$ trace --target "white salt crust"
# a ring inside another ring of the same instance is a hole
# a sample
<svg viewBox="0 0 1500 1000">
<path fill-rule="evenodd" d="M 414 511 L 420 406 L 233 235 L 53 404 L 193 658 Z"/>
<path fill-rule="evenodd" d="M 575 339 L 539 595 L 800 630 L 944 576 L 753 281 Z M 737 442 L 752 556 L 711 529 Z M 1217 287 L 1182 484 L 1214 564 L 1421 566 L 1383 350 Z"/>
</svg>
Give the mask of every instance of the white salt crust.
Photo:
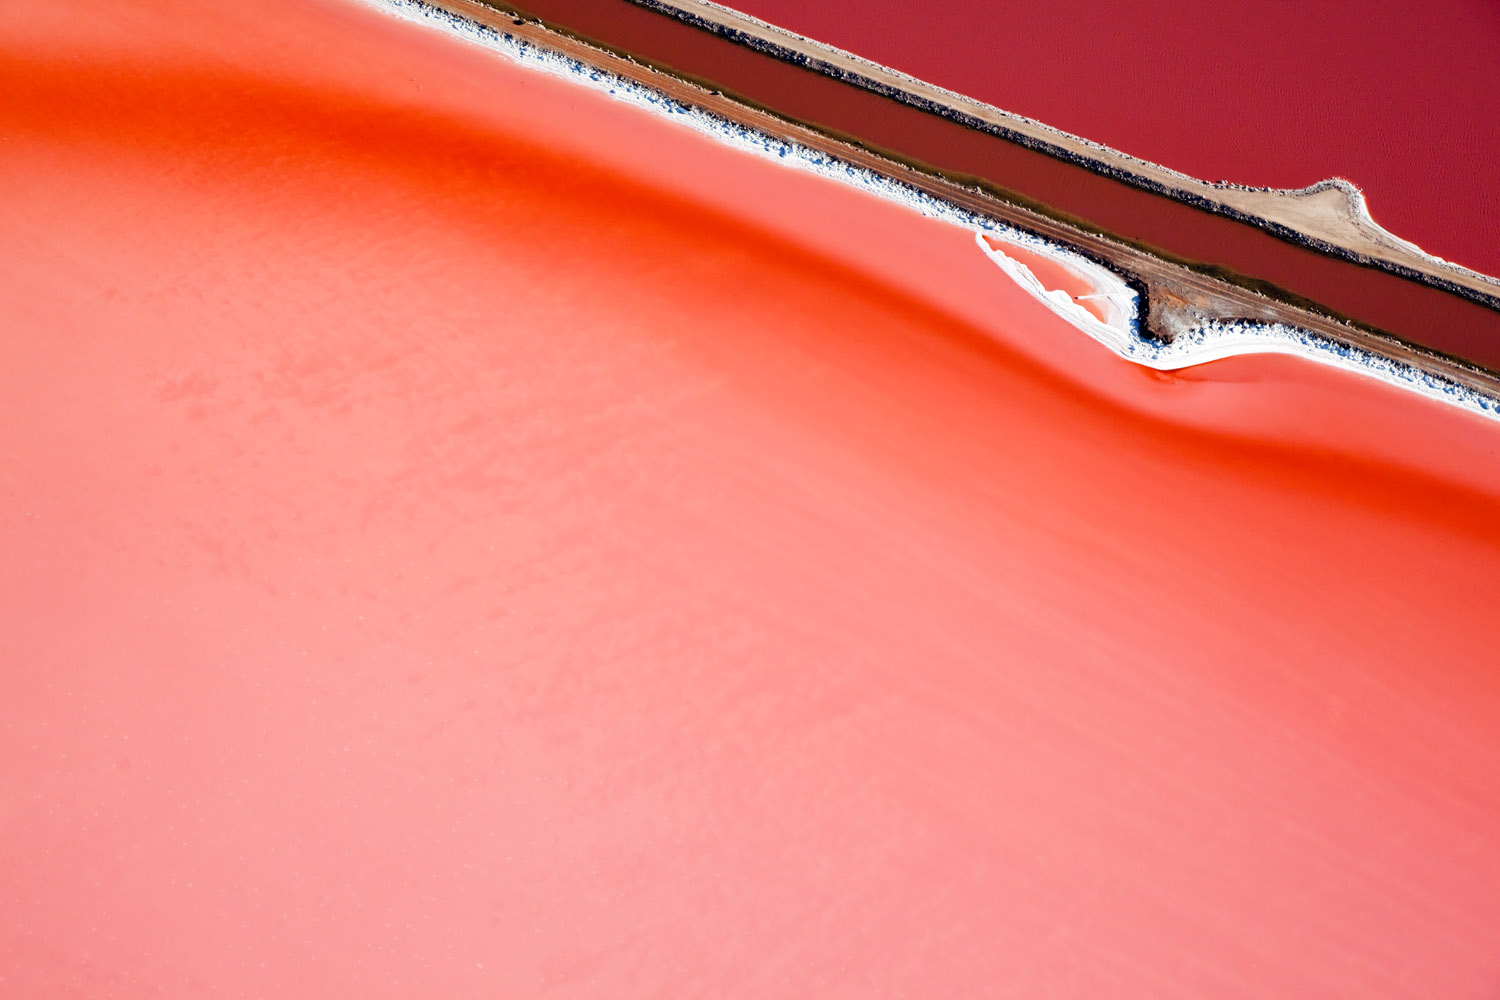
<svg viewBox="0 0 1500 1000">
<path fill-rule="evenodd" d="M 1291 355 L 1365 376 L 1500 421 L 1500 399 L 1416 367 L 1294 326 L 1247 321 L 1209 322 L 1192 327 L 1167 344 L 1142 332 L 1138 294 L 1115 272 L 1062 245 L 967 210 L 901 182 L 793 142 L 783 140 L 678 101 L 657 90 L 422 0 L 359 0 L 403 20 L 434 27 L 500 55 L 521 66 L 570 81 L 675 122 L 728 146 L 859 189 L 914 211 L 972 231 L 980 250 L 1023 288 L 1060 317 L 1128 361 L 1159 370 L 1173 370 L 1244 354 L 1275 353 Z M 1105 320 L 1101 320 L 1062 291 L 1047 289 L 1024 264 L 1005 255 L 995 242 L 1042 254 L 1090 283 L 1104 304 Z"/>
</svg>

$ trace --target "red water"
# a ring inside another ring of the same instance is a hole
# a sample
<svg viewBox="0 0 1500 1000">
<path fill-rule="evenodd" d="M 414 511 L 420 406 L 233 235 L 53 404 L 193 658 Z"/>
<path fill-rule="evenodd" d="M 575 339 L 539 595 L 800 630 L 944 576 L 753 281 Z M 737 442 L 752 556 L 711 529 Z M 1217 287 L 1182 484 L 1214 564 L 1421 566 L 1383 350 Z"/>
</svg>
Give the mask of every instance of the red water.
<svg viewBox="0 0 1500 1000">
<path fill-rule="evenodd" d="M 915 5 L 901 0 L 734 0 L 738 9 L 974 97 L 1204 179 L 1299 188 L 1330 176 L 1349 177 L 1364 188 L 1377 221 L 1427 250 L 1492 275 L 1500 275 L 1500 102 L 1494 76 L 1500 64 L 1500 5 L 1490 0 L 1455 0 L 1419 5 L 1391 0 L 1307 3 L 1213 4 L 1168 0 L 1107 7 L 1075 0 L 1019 5 L 980 0 L 942 0 Z"/>
<path fill-rule="evenodd" d="M 1500 983 L 1500 726 L 1492 604 L 1500 568 L 1500 432 L 1475 417 L 1292 359 L 1236 360 L 1169 377 L 1119 362 L 1009 283 L 962 232 L 712 143 L 647 115 L 331 0 L 234 5 L 70 0 L 6 8 L 0 23 L 0 102 L 0 395 L 0 670 L 0 982 L 7 997 L 661 995 L 1491 996 Z"/>
</svg>

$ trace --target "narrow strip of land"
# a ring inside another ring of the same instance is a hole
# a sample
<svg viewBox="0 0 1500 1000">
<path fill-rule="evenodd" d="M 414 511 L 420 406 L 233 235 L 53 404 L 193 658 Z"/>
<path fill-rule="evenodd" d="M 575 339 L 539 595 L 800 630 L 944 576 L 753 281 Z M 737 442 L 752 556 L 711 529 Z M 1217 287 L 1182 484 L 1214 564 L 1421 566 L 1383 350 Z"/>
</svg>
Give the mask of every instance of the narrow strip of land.
<svg viewBox="0 0 1500 1000">
<path fill-rule="evenodd" d="M 617 57 L 624 74 L 659 71 L 641 78 L 662 89 L 688 83 L 679 98 L 732 118 L 742 109 L 764 112 L 760 128 L 843 151 L 864 150 L 896 177 L 945 180 L 944 189 L 981 193 L 997 213 L 1011 209 L 1064 224 L 1068 233 L 1098 236 L 1253 293 L 1258 308 L 1268 301 L 1287 305 L 1491 370 L 1500 372 L 1500 283 L 1427 257 L 1397 240 L 1378 254 L 1376 244 L 1340 237 L 1360 212 L 1337 184 L 1287 197 L 1200 182 L 969 100 L 711 5 L 646 6 L 643 0 L 457 0 L 444 5 L 522 35 L 549 27 L 537 40 L 567 37 L 586 61 Z M 1153 307 L 1150 319 L 1157 334 L 1169 338 L 1178 323 Z M 1164 288 L 1158 301 L 1175 301 Z"/>
</svg>

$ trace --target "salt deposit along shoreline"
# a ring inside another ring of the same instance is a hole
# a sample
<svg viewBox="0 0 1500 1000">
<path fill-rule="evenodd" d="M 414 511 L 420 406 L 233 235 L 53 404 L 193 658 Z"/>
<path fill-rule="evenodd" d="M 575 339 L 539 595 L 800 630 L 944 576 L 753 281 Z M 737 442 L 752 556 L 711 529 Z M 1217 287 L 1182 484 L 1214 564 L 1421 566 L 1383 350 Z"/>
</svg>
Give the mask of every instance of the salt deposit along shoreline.
<svg viewBox="0 0 1500 1000">
<path fill-rule="evenodd" d="M 422 0 L 361 0 L 384 11 L 456 34 L 522 65 L 560 77 L 672 120 L 725 144 L 808 171 L 972 230 L 978 247 L 1006 274 L 1065 320 L 1124 359 L 1164 372 L 1245 354 L 1283 353 L 1362 375 L 1500 421 L 1500 382 L 1488 373 L 1279 303 L 1250 300 L 1238 289 L 1213 286 L 1201 276 L 1168 273 L 1172 265 L 1151 259 L 1115 245 L 1080 247 L 1089 237 L 1038 218 L 995 219 L 994 205 L 975 205 L 972 191 L 923 189 L 914 173 L 897 180 L 866 154 L 861 164 L 855 149 L 834 150 L 806 134 L 793 138 L 768 130 L 767 116 L 733 107 L 721 94 L 704 92 L 667 74 L 646 70 L 536 25 L 517 21 L 496 21 L 490 8 L 463 0 L 440 5 Z M 1091 281 L 1114 307 L 1110 322 L 1096 320 L 1077 304 L 1057 299 L 1021 264 L 985 242 L 987 236 L 1040 253 Z M 1161 315 L 1160 299 L 1183 297 L 1175 314 Z"/>
<path fill-rule="evenodd" d="M 626 75 L 649 66 L 772 113 L 772 132 L 802 124 L 814 145 L 823 140 L 876 153 L 885 161 L 877 170 L 905 169 L 945 178 L 963 189 L 979 188 L 995 203 L 1004 203 L 1138 249 L 1281 302 L 1310 307 L 1332 318 L 1500 373 L 1500 299 L 1492 280 L 1420 255 L 1402 239 L 1370 243 L 1360 196 L 1347 182 L 1332 180 L 1289 192 L 1204 183 L 929 85 L 711 4 L 636 0 L 455 0 L 450 7 L 510 27 L 524 35 L 534 23 L 577 41 L 627 57 Z M 1169 330 L 1147 304 L 1147 324 L 1170 338 Z"/>
</svg>

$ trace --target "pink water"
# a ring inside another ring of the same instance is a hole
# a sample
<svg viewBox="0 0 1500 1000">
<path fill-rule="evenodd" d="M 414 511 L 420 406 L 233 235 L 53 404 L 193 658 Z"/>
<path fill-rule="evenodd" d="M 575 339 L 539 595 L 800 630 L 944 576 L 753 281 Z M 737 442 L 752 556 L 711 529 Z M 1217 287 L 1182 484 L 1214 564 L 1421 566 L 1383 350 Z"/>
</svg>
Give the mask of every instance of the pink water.
<svg viewBox="0 0 1500 1000">
<path fill-rule="evenodd" d="M 334 0 L 237 5 L 69 0 L 0 14 L 0 396 L 0 678 L 0 991 L 7 996 L 977 996 L 1491 996 L 1500 984 L 1500 728 L 1492 604 L 1500 574 L 1500 431 L 1475 417 L 1292 359 L 1244 359 L 1162 376 L 1120 362 L 1010 284 L 961 231 L 738 152 L 584 91 Z"/>
</svg>

